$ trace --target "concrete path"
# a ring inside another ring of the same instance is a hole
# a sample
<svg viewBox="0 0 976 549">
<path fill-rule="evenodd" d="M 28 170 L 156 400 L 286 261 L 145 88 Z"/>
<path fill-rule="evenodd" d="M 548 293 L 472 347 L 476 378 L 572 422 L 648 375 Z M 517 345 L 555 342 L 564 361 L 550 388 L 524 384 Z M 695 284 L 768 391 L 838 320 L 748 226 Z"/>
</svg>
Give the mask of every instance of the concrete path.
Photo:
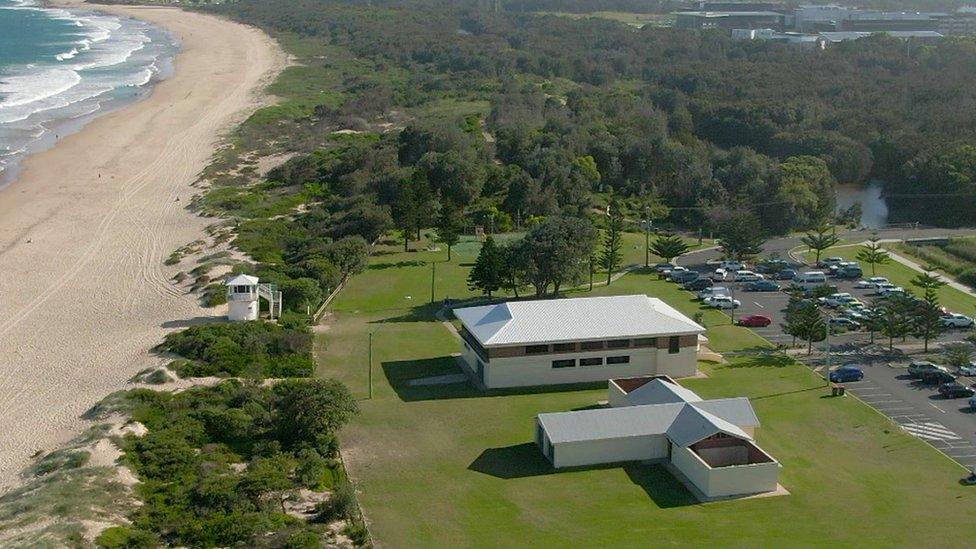
<svg viewBox="0 0 976 549">
<path fill-rule="evenodd" d="M 919 272 L 927 272 L 922 266 L 914 261 L 886 248 L 892 260 L 904 265 Z M 971 296 L 976 298 L 976 293 L 969 287 L 955 280 L 948 275 L 940 274 L 940 278 L 947 283 L 948 286 L 958 290 Z"/>
</svg>

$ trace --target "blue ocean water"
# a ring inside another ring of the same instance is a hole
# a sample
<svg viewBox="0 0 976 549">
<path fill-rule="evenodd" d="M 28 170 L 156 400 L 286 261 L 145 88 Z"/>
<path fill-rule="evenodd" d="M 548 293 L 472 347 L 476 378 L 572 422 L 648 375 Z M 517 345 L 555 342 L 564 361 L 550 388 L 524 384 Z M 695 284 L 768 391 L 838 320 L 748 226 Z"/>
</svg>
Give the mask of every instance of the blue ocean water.
<svg viewBox="0 0 976 549">
<path fill-rule="evenodd" d="M 90 11 L 50 7 L 33 0 L 0 0 L 0 185 L 9 181 L 19 160 L 25 155 L 53 144 L 59 135 L 76 130 L 97 114 L 119 107 L 144 95 L 157 80 L 170 74 L 173 56 L 179 47 L 173 37 L 161 29 L 140 21 Z"/>
</svg>

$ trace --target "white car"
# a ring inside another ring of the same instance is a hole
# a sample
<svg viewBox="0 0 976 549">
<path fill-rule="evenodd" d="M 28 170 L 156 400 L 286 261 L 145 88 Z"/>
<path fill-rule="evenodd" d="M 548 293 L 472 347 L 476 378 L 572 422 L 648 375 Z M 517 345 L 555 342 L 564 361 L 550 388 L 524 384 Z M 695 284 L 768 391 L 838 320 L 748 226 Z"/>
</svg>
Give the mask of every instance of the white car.
<svg viewBox="0 0 976 549">
<path fill-rule="evenodd" d="M 726 280 L 727 274 L 728 276 L 728 271 L 722 268 L 718 268 L 713 272 L 711 276 L 712 280 L 717 282 Z"/>
<path fill-rule="evenodd" d="M 951 328 L 967 328 L 972 327 L 974 323 L 974 319 L 965 315 L 955 313 L 951 313 L 940 318 L 944 326 Z"/>
<path fill-rule="evenodd" d="M 882 297 L 888 297 L 896 294 L 905 295 L 906 292 L 902 287 L 888 285 L 892 287 L 886 287 L 878 289 L 876 293 Z"/>
<path fill-rule="evenodd" d="M 765 278 L 763 275 L 747 270 L 737 270 L 734 275 L 735 281 L 741 282 L 745 282 L 761 280 Z"/>
<path fill-rule="evenodd" d="M 706 301 L 711 298 L 715 296 L 722 295 L 729 295 L 729 290 L 727 287 L 717 286 L 712 286 L 714 287 L 707 288 L 700 291 L 697 295 L 700 300 Z"/>
<path fill-rule="evenodd" d="M 846 292 L 844 293 L 835 293 L 817 300 L 823 304 L 831 308 L 835 308 L 856 300 L 851 294 Z"/>
<path fill-rule="evenodd" d="M 728 272 L 732 272 L 741 270 L 745 268 L 745 266 L 742 262 L 738 261 L 730 260 L 724 260 L 720 263 L 720 267 Z"/>
<path fill-rule="evenodd" d="M 733 309 L 737 308 L 741 305 L 740 301 L 734 299 L 729 296 L 720 295 L 712 297 L 708 300 L 708 304 L 712 307 L 719 309 Z"/>
<path fill-rule="evenodd" d="M 840 264 L 846 260 L 841 257 L 828 257 L 822 259 L 817 266 L 821 268 L 828 268 L 834 265 Z"/>
<path fill-rule="evenodd" d="M 890 284 L 889 280 L 884 277 L 872 277 L 870 278 L 861 280 L 854 285 L 855 288 L 860 289 L 873 289 L 877 288 L 879 284 Z"/>
</svg>

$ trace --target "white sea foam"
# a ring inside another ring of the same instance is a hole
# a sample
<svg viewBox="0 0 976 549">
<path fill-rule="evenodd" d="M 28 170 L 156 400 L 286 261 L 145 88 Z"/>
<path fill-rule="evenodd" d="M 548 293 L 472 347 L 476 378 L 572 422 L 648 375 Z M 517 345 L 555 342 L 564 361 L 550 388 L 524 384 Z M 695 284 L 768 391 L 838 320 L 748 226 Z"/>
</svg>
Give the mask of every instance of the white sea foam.
<svg viewBox="0 0 976 549">
<path fill-rule="evenodd" d="M 0 113 L 6 110 L 26 105 L 66 92 L 81 82 L 81 77 L 75 70 L 58 68 L 51 68 L 19 75 L 4 76 L 0 81 L 0 94 L 3 98 L 0 102 Z"/>
</svg>

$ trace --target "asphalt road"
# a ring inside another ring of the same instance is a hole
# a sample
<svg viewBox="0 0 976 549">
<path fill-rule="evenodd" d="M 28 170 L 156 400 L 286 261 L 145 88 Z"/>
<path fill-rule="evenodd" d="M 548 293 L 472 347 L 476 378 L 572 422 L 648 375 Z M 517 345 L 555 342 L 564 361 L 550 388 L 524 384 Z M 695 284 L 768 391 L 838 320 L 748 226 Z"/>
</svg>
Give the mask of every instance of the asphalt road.
<svg viewBox="0 0 976 549">
<path fill-rule="evenodd" d="M 862 355 L 843 356 L 844 351 L 857 353 L 869 340 L 869 335 L 860 331 L 831 335 L 830 342 L 835 353 L 832 357 L 833 366 L 856 361 L 865 371 L 864 381 L 844 384 L 850 391 L 910 433 L 927 442 L 967 468 L 976 467 L 976 411 L 968 407 L 968 399 L 945 399 L 938 394 L 936 387 L 907 378 L 907 363 L 893 364 L 883 360 L 874 362 L 865 361 Z M 741 304 L 734 314 L 736 319 L 751 314 L 763 314 L 774 321 L 768 328 L 752 328 L 769 341 L 780 344 L 792 344 L 793 337 L 783 333 L 781 325 L 789 296 L 783 292 L 745 292 L 742 283 L 722 282 L 716 284 L 730 287 Z M 927 238 L 976 234 L 973 230 L 922 229 L 918 230 L 895 229 L 878 232 L 879 237 L 884 239 Z M 680 258 L 679 264 L 707 275 L 714 271 L 715 265 L 707 263 L 721 259 L 718 250 L 688 254 Z M 788 260 L 787 252 L 801 244 L 799 238 L 784 238 L 770 241 L 765 247 L 763 255 L 775 253 Z M 855 280 L 832 280 L 838 291 L 850 293 L 866 304 L 874 299 L 871 291 L 853 288 Z M 970 330 L 951 330 L 940 336 L 934 347 L 940 342 L 962 340 Z M 870 232 L 838 233 L 843 238 L 870 237 Z M 960 378 L 960 382 L 970 386 L 976 381 Z M 825 349 L 825 342 L 814 343 L 821 352 Z M 877 344 L 887 343 L 879 334 Z M 779 281 L 785 288 L 789 281 Z"/>
</svg>

